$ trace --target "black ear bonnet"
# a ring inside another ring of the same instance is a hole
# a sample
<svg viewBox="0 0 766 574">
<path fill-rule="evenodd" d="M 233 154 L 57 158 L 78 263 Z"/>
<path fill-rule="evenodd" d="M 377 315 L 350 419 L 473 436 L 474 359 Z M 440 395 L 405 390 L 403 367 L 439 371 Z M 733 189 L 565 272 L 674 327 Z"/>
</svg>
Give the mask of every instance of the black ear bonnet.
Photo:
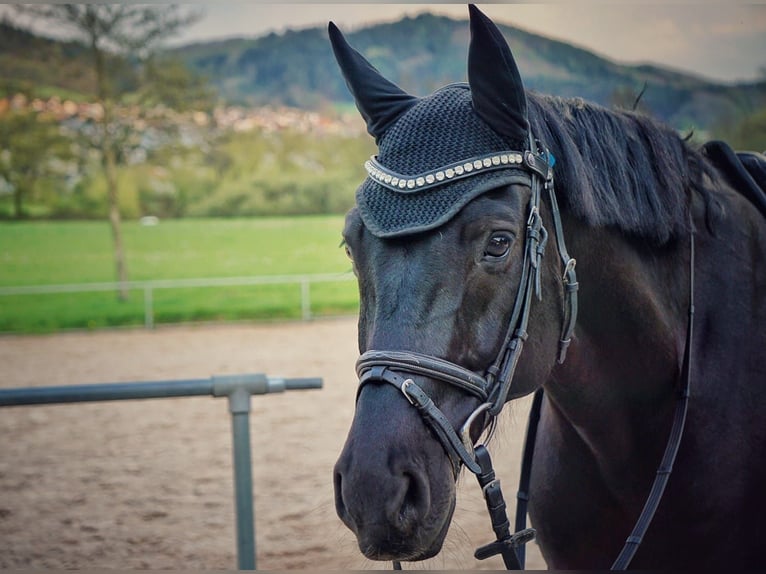
<svg viewBox="0 0 766 574">
<path fill-rule="evenodd" d="M 423 98 L 412 97 L 381 76 L 374 67 L 346 42 L 339 30 L 331 22 L 329 32 L 335 55 L 359 109 L 378 145 L 378 154 L 364 164 L 369 175 L 357 190 L 356 199 L 360 215 L 369 231 L 378 237 L 392 237 L 420 232 L 441 226 L 457 214 L 468 202 L 487 191 L 515 183 L 530 185 L 531 175 L 522 165 L 523 152 L 529 147 L 525 92 L 509 48 L 494 23 L 471 5 L 471 42 L 468 61 L 469 84 L 450 84 Z"/>
</svg>

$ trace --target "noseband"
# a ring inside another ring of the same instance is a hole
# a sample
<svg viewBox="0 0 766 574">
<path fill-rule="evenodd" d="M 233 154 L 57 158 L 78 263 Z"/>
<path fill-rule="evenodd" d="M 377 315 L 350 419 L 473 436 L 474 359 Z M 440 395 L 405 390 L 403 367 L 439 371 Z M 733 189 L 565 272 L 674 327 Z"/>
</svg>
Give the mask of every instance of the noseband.
<svg viewBox="0 0 766 574">
<path fill-rule="evenodd" d="M 441 443 L 451 462 L 455 478 L 462 464 L 477 476 L 484 492 L 498 541 L 477 550 L 477 559 L 502 554 L 508 568 L 521 568 L 514 548 L 533 538 L 534 531 L 527 529 L 511 537 L 505 511 L 505 505 L 486 450 L 483 446 L 475 447 L 470 435 L 472 423 L 482 417 L 482 431 L 493 425 L 505 403 L 511 398 L 511 385 L 521 352 L 528 335 L 527 329 L 533 293 L 541 300 L 541 261 L 549 237 L 540 214 L 541 190 L 547 190 L 559 254 L 563 267 L 562 280 L 564 290 L 563 327 L 559 342 L 558 363 L 564 362 L 577 319 L 577 283 L 574 259 L 570 257 L 566 249 L 561 218 L 555 194 L 552 169 L 555 161 L 550 152 L 530 144 L 530 149 L 538 148 L 537 152 L 499 152 L 495 157 L 519 158 L 515 167 L 525 170 L 531 177 L 531 195 L 527 211 L 526 237 L 520 282 L 505 338 L 497 357 L 482 375 L 444 359 L 409 351 L 386 351 L 368 350 L 359 357 L 356 366 L 361 388 L 370 383 L 388 383 L 398 388 L 419 413 Z M 421 376 L 451 385 L 479 399 L 480 405 L 464 422 L 458 434 L 445 415 L 423 389 L 413 380 L 412 376 Z M 385 170 L 375 161 L 365 164 L 371 177 L 390 176 L 404 182 L 409 177 Z M 435 171 L 442 174 L 454 170 L 454 165 Z M 494 160 L 483 164 L 491 168 Z"/>
</svg>

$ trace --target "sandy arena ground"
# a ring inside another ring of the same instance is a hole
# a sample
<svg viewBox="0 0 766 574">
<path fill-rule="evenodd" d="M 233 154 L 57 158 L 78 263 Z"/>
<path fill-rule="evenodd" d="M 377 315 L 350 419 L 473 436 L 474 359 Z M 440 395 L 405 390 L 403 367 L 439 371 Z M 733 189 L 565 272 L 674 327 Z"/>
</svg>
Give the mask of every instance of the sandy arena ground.
<svg viewBox="0 0 766 574">
<path fill-rule="evenodd" d="M 235 569 L 236 563 L 230 420 L 226 399 L 199 397 L 154 400 L 4 408 L 0 413 L 0 568 Z M 273 376 L 322 376 L 324 389 L 254 396 L 251 426 L 258 568 L 263 569 L 390 569 L 390 564 L 367 561 L 358 551 L 355 539 L 336 517 L 333 504 L 332 467 L 342 447 L 353 413 L 355 387 L 356 325 L 352 318 L 304 323 L 178 327 L 164 327 L 152 332 L 133 330 L 0 338 L 2 388 L 107 382 L 205 378 L 211 375 L 260 372 Z M 443 552 L 431 561 L 403 565 L 410 569 L 503 569 L 500 558 L 479 562 L 472 558 L 474 548 L 494 539 L 474 477 L 463 475 L 458 495 L 458 508 Z M 498 475 L 504 482 L 506 496 L 513 508 L 528 401 L 507 408 L 492 450 Z M 527 566 L 532 569 L 545 568 L 536 548 L 531 546 Z"/>
</svg>

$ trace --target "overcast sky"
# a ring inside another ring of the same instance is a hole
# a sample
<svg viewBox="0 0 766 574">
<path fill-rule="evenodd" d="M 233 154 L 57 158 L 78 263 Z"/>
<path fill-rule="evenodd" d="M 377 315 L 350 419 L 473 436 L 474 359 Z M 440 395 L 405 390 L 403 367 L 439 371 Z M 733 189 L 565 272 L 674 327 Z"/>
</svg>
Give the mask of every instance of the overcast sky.
<svg viewBox="0 0 766 574">
<path fill-rule="evenodd" d="M 655 0 L 651 2 L 577 0 L 573 2 L 522 4 L 479 4 L 480 8 L 494 20 L 575 44 L 622 63 L 654 62 L 721 80 L 730 81 L 762 77 L 766 66 L 766 3 L 747 4 L 739 0 L 730 0 L 704 3 Z M 406 14 L 413 15 L 426 10 L 455 17 L 467 18 L 466 4 L 322 4 L 318 3 L 280 4 L 224 1 L 220 2 L 196 2 L 205 12 L 204 19 L 189 29 L 182 37 L 184 41 L 240 36 L 257 36 L 266 32 L 325 24 L 331 19 L 345 30 L 357 29 L 375 22 L 395 20 Z"/>
<path fill-rule="evenodd" d="M 748 4 L 741 0 L 708 0 L 704 3 L 679 0 L 640 2 L 628 0 L 559 0 L 558 2 L 513 4 L 504 3 L 478 4 L 494 20 L 577 45 L 622 63 L 651 62 L 725 81 L 750 80 L 764 76 L 766 68 L 766 0 Z M 317 25 L 326 26 L 329 19 L 348 31 L 383 21 L 391 21 L 428 10 L 458 18 L 468 18 L 465 4 L 380 4 L 269 3 L 223 0 L 197 1 L 192 3 L 205 13 L 202 20 L 174 39 L 173 43 L 215 39 L 238 36 L 253 37 L 269 32 Z M 167 0 L 153 0 L 163 4 Z"/>
</svg>

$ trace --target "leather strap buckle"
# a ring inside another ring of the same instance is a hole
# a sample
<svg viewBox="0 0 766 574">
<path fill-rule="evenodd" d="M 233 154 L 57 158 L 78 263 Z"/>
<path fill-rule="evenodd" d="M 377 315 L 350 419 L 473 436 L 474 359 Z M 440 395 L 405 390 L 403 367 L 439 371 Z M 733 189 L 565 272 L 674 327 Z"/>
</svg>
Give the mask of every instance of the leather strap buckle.
<svg viewBox="0 0 766 574">
<path fill-rule="evenodd" d="M 415 382 L 411 378 L 407 378 L 401 383 L 400 389 L 402 393 L 411 405 L 415 406 L 415 403 L 413 399 L 409 394 L 407 388 Z"/>
</svg>

